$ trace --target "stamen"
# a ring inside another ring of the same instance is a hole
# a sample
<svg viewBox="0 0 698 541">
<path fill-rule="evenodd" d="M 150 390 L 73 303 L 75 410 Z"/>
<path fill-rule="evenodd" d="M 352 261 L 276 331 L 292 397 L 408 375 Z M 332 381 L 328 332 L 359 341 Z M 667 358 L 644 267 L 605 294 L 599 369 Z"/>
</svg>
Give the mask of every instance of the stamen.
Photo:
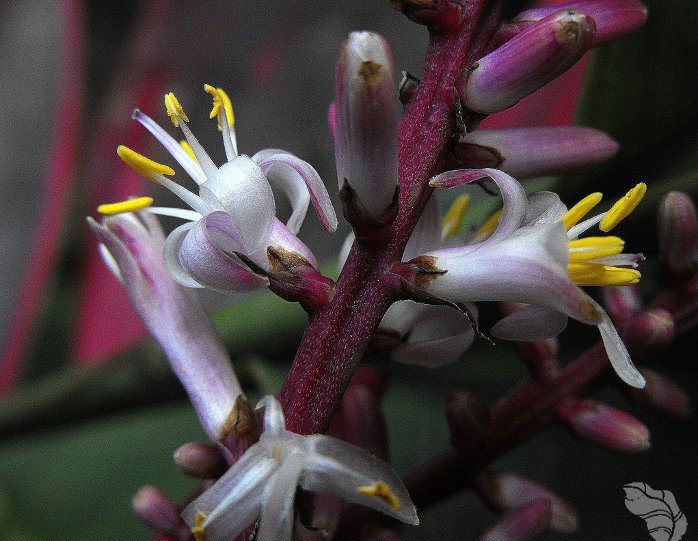
<svg viewBox="0 0 698 541">
<path fill-rule="evenodd" d="M 182 139 L 179 143 L 183 150 L 198 164 L 198 161 L 191 147 L 187 141 Z"/>
<path fill-rule="evenodd" d="M 607 232 L 613 228 L 631 213 L 634 211 L 643 198 L 647 190 L 646 183 L 638 183 L 635 187 L 628 191 L 626 195 L 615 203 L 598 226 L 602 231 Z"/>
<path fill-rule="evenodd" d="M 203 524 L 207 516 L 202 512 L 198 512 L 195 517 L 195 525 L 190 529 L 194 537 L 195 541 L 205 541 L 206 537 L 204 528 Z"/>
<path fill-rule="evenodd" d="M 602 194 L 599 192 L 595 192 L 585 197 L 575 205 L 562 217 L 562 221 L 568 231 L 573 225 L 575 225 L 595 207 L 602 200 Z"/>
<path fill-rule="evenodd" d="M 495 230 L 498 224 L 504 209 L 500 209 L 489 217 L 488 219 L 475 234 L 474 238 L 479 240 L 483 240 L 491 235 Z"/>
<path fill-rule="evenodd" d="M 617 255 L 621 253 L 624 247 L 624 242 L 621 238 L 613 236 L 608 236 L 604 237 L 588 237 L 568 242 L 569 252 L 569 262 L 578 262 L 591 261 L 599 258 Z"/>
<path fill-rule="evenodd" d="M 104 204 L 98 206 L 97 212 L 104 215 L 112 215 L 139 211 L 151 206 L 153 202 L 153 198 L 149 197 L 140 197 L 119 202 Z"/>
<path fill-rule="evenodd" d="M 152 181 L 157 182 L 153 175 L 155 174 L 164 175 L 174 175 L 175 171 L 168 166 L 151 160 L 127 147 L 121 144 L 117 149 L 118 156 L 131 168 L 138 173 Z"/>
<path fill-rule="evenodd" d="M 460 195 L 455 200 L 447 212 L 442 222 L 442 239 L 446 239 L 454 237 L 458 234 L 465 214 L 469 205 L 470 199 L 469 195 Z"/>
<path fill-rule="evenodd" d="M 382 481 L 378 481 L 374 485 L 357 487 L 357 491 L 362 494 L 379 498 L 384 501 L 390 506 L 392 510 L 396 512 L 400 509 L 401 505 L 400 501 L 396 495 L 392 492 L 386 483 Z"/>
<path fill-rule="evenodd" d="M 183 120 L 185 122 L 190 122 L 186 114 L 185 114 L 181 105 L 173 93 L 169 93 L 165 95 L 164 100 L 165 106 L 168 114 L 175 127 L 179 127 L 180 120 Z"/>
<path fill-rule="evenodd" d="M 228 96 L 222 88 L 215 88 L 211 85 L 205 84 L 203 89 L 212 96 L 213 102 L 212 109 L 208 118 L 218 117 L 218 129 L 222 131 L 222 111 L 224 111 L 229 128 L 233 128 L 235 120 L 231 101 Z"/>
<path fill-rule="evenodd" d="M 568 266 L 568 273 L 572 281 L 578 285 L 585 286 L 618 286 L 631 285 L 639 282 L 641 275 L 637 270 L 604 265 L 599 263 L 570 263 Z"/>
</svg>

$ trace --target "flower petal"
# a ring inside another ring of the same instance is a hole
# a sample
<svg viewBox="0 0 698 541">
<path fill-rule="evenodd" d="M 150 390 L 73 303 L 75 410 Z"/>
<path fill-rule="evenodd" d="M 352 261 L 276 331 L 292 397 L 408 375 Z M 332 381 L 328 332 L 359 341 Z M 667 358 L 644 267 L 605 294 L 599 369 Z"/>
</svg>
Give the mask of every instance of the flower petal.
<svg viewBox="0 0 698 541">
<path fill-rule="evenodd" d="M 265 395 L 256 406 L 256 410 L 264 409 L 264 426 L 262 438 L 276 437 L 285 432 L 285 419 L 283 410 L 279 401 L 273 395 Z"/>
<path fill-rule="evenodd" d="M 183 268 L 194 280 L 208 288 L 228 292 L 249 292 L 265 287 L 269 283 L 267 279 L 254 273 L 227 255 L 211 241 L 205 219 L 198 222 L 188 231 L 180 247 L 179 260 Z"/>
<path fill-rule="evenodd" d="M 419 523 L 415 508 L 404 485 L 397 474 L 387 464 L 360 448 L 338 439 L 318 434 L 305 437 L 308 453 L 305 470 L 300 480 L 300 485 L 307 490 L 334 494 L 349 502 L 367 506 L 407 523 L 415 525 Z M 368 495 L 358 489 L 373 486 L 383 482 L 387 490 L 377 491 L 377 495 Z"/>
<path fill-rule="evenodd" d="M 629 385 L 636 388 L 643 388 L 646 383 L 645 379 L 635 367 L 623 342 L 618 332 L 607 314 L 598 304 L 594 303 L 602 315 L 602 321 L 598 325 L 602 340 L 609 360 L 613 368 L 620 378 Z"/>
<path fill-rule="evenodd" d="M 441 220 L 438 202 L 435 194 L 432 194 L 423 211 L 411 235 L 403 254 L 402 261 L 406 261 L 426 252 L 439 248 L 442 244 L 441 231 Z"/>
<path fill-rule="evenodd" d="M 166 266 L 171 276 L 179 283 L 184 286 L 192 288 L 200 288 L 204 287 L 191 277 L 188 271 L 182 266 L 179 256 L 182 244 L 187 234 L 195 224 L 195 222 L 191 222 L 180 225 L 170 233 L 165 241 L 163 255 Z"/>
<path fill-rule="evenodd" d="M 279 220 L 275 219 L 273 225 L 272 233 L 268 241 L 270 247 L 274 247 L 281 248 L 285 250 L 299 255 L 308 261 L 316 270 L 320 267 L 314 255 L 308 247 Z M 268 262 L 265 255 L 265 266 L 268 266 Z"/>
<path fill-rule="evenodd" d="M 295 210 L 301 208 L 302 203 L 299 195 L 304 184 L 308 194 L 323 225 L 327 231 L 334 232 L 338 224 L 337 218 L 326 188 L 317 172 L 310 164 L 291 154 L 279 153 L 267 157 L 261 161 L 259 166 L 264 173 L 271 171 L 273 174 L 270 180 L 277 182 L 286 193 L 291 201 L 294 209 L 294 213 L 288 223 L 288 227 L 295 232 L 305 216 L 305 210 Z M 304 208 L 307 209 L 307 201 Z"/>
<path fill-rule="evenodd" d="M 543 340 L 557 335 L 563 331 L 567 324 L 568 316 L 558 311 L 534 305 L 528 305 L 504 317 L 491 328 L 490 333 L 493 337 L 506 340 L 523 341 Z"/>
<path fill-rule="evenodd" d="M 304 467 L 304 458 L 300 451 L 294 449 L 283 461 L 270 480 L 265 488 L 258 532 L 256 537 L 257 541 L 291 541 L 295 517 L 293 507 L 298 481 Z"/>
</svg>

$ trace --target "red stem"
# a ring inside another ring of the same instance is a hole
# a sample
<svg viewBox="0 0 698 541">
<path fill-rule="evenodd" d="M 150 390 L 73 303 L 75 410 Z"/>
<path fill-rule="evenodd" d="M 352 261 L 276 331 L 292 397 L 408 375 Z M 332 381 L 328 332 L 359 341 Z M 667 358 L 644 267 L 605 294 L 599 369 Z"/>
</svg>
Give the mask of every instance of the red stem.
<svg viewBox="0 0 698 541">
<path fill-rule="evenodd" d="M 486 53 L 491 39 L 499 25 L 502 1 L 463 0 L 464 17 L 460 27 L 446 33 L 432 33 L 426 57 L 424 73 L 417 93 L 403 115 L 398 131 L 400 194 L 398 214 L 384 239 L 373 243 L 355 243 L 338 282 L 335 295 L 330 304 L 312 315 L 292 367 L 279 395 L 285 411 L 288 429 L 303 435 L 325 431 L 367 343 L 394 298 L 391 283 L 385 275 L 392 265 L 399 260 L 411 233 L 430 195 L 428 180 L 438 171 L 445 146 L 456 130 L 454 84 L 462 69 Z"/>
</svg>

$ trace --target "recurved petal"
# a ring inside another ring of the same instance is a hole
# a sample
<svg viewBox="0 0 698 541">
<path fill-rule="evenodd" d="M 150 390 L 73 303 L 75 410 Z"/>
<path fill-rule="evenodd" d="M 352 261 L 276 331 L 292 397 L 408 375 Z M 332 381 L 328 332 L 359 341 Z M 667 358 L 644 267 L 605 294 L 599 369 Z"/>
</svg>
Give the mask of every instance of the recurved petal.
<svg viewBox="0 0 698 541">
<path fill-rule="evenodd" d="M 441 233 L 441 219 L 438 202 L 436 196 L 432 194 L 423 211 L 411 235 L 403 254 L 402 261 L 406 261 L 426 252 L 439 248 L 442 244 Z"/>
<path fill-rule="evenodd" d="M 493 337 L 506 340 L 521 341 L 527 341 L 542 340 L 556 336 L 564 330 L 567 324 L 568 316 L 560 312 L 543 307 L 532 305 L 528 305 L 508 315 L 495 324 L 490 331 Z"/>
<path fill-rule="evenodd" d="M 196 223 L 186 234 L 181 244 L 179 255 L 179 260 L 183 268 L 195 281 L 208 288 L 221 291 L 236 292 L 249 292 L 265 287 L 269 283 L 267 279 L 252 272 L 241 264 L 234 260 L 215 245 L 210 236 L 207 226 L 207 220 L 203 219 Z"/>
<path fill-rule="evenodd" d="M 195 224 L 194 222 L 188 222 L 174 229 L 168 236 L 165 242 L 163 252 L 164 259 L 167 269 L 172 277 L 180 284 L 192 288 L 200 288 L 204 287 L 191 277 L 189 273 L 182 265 L 179 256 L 182 244 L 187 234 Z"/>
<path fill-rule="evenodd" d="M 602 316 L 602 321 L 598 326 L 607 355 L 613 368 L 620 378 L 629 385 L 636 388 L 643 388 L 646 383 L 645 379 L 640 373 L 634 365 L 626 348 L 618 332 L 606 312 L 596 303 L 592 301 Z"/>
<path fill-rule="evenodd" d="M 397 474 L 384 462 L 362 449 L 335 438 L 317 434 L 304 438 L 307 449 L 306 467 L 300 481 L 300 485 L 307 490 L 333 494 L 349 502 L 370 507 L 407 523 L 415 525 L 419 523 L 415 508 L 404 485 Z"/>
<path fill-rule="evenodd" d="M 220 541 L 232 539 L 257 518 L 261 510 L 264 490 L 270 478 L 277 468 L 278 463 L 275 459 L 265 456 L 263 447 L 256 443 L 247 450 L 237 462 L 214 484 L 185 508 L 181 515 L 190 527 L 195 527 L 197 515 L 202 512 L 204 519 L 202 525 L 207 541 Z"/>
<path fill-rule="evenodd" d="M 312 202 L 320 220 L 327 231 L 334 232 L 338 224 L 337 218 L 326 188 L 318 173 L 310 164 L 291 154 L 282 152 L 265 157 L 259 164 L 262 171 L 267 174 L 270 181 L 277 183 L 286 194 L 291 202 L 294 212 L 286 225 L 295 233 L 298 231 L 307 211 L 308 199 Z"/>
</svg>

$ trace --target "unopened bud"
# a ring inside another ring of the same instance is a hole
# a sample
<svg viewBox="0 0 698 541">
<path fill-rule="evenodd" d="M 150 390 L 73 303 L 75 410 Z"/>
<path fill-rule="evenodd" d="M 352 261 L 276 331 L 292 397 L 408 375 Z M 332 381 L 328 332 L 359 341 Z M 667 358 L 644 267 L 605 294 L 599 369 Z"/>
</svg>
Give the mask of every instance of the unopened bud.
<svg viewBox="0 0 698 541">
<path fill-rule="evenodd" d="M 464 390 L 454 389 L 448 399 L 446 413 L 452 443 L 462 454 L 467 455 L 475 449 L 483 440 L 489 428 L 491 419 L 489 409 L 482 399 L 473 393 Z"/>
<path fill-rule="evenodd" d="M 397 104 L 391 51 L 386 41 L 380 35 L 370 32 L 353 32 L 341 48 L 337 62 L 336 79 L 336 124 L 335 143 L 337 174 L 346 216 L 354 226 L 365 226 L 367 222 L 385 223 L 394 213 L 394 198 L 397 186 Z"/>
<path fill-rule="evenodd" d="M 177 508 L 167 495 L 158 489 L 152 486 L 145 486 L 139 490 L 132 500 L 132 509 L 142 522 L 152 529 L 158 531 L 166 531 L 175 530 L 181 526 L 182 520 L 179 515 Z"/>
<path fill-rule="evenodd" d="M 548 529 L 551 518 L 551 503 L 547 500 L 538 500 L 513 511 L 509 513 L 499 522 L 487 531 L 480 539 L 480 541 L 527 541 L 536 538 Z"/>
<path fill-rule="evenodd" d="M 572 67 L 591 46 L 595 33 L 595 24 L 592 18 L 571 10 L 565 10 L 549 16 L 535 23 L 515 37 L 465 70 L 459 88 L 460 97 L 467 108 L 478 113 L 488 114 L 498 112 L 513 106 L 520 100 L 548 83 Z"/>
<path fill-rule="evenodd" d="M 489 505 L 501 512 L 512 511 L 541 500 L 549 502 L 550 508 L 550 521 L 549 528 L 553 531 L 560 533 L 573 533 L 577 528 L 577 516 L 571 506 L 559 496 L 534 482 L 512 473 L 503 473 L 485 472 L 473 479 L 473 486 Z"/>
<path fill-rule="evenodd" d="M 675 333 L 674 321 L 671 313 L 663 308 L 645 309 L 626 322 L 622 332 L 624 342 L 633 354 L 641 358 L 645 358 L 668 347 L 673 340 Z"/>
<path fill-rule="evenodd" d="M 513 23 L 526 25 L 544 18 L 561 9 L 572 9 L 591 16 L 596 24 L 596 33 L 592 46 L 598 46 L 607 42 L 621 37 L 634 31 L 643 24 L 647 16 L 647 9 L 639 0 L 579 0 L 578 1 L 560 5 L 541 7 L 525 11 L 514 18 Z"/>
<path fill-rule="evenodd" d="M 632 317 L 642 309 L 642 294 L 639 285 L 634 284 L 626 286 L 610 286 L 602 288 L 604 303 L 612 319 L 617 327 L 621 327 Z"/>
<path fill-rule="evenodd" d="M 436 31 L 457 28 L 462 21 L 465 15 L 465 11 L 461 2 L 455 2 L 448 0 L 389 0 L 393 8 L 403 13 L 412 21 L 429 27 L 431 31 Z"/>
<path fill-rule="evenodd" d="M 646 368 L 641 370 L 642 374 L 645 378 L 647 383 L 645 387 L 641 389 L 631 389 L 631 393 L 634 398 L 640 402 L 652 407 L 658 410 L 680 418 L 686 418 L 690 416 L 691 412 L 691 406 L 689 397 L 683 389 L 675 382 L 659 373 Z"/>
<path fill-rule="evenodd" d="M 559 416 L 577 436 L 615 451 L 623 453 L 635 453 L 648 450 L 650 446 L 649 431 L 645 425 L 627 413 L 602 403 L 590 400 L 568 400 L 558 406 L 557 411 Z"/>
<path fill-rule="evenodd" d="M 497 168 L 518 179 L 557 174 L 581 167 L 594 165 L 603 162 L 615 154 L 619 145 L 604 133 L 594 129 L 569 126 L 556 126 L 554 127 L 533 127 L 498 130 L 477 130 L 460 138 L 455 147 L 455 152 L 459 167 Z"/>
<path fill-rule="evenodd" d="M 192 442 L 181 446 L 174 452 L 173 459 L 178 468 L 185 474 L 195 478 L 210 479 L 214 479 L 219 477 L 226 471 L 227 467 L 226 461 L 216 446 L 202 443 Z"/>
<path fill-rule="evenodd" d="M 666 194 L 659 205 L 658 214 L 658 233 L 660 249 L 660 256 L 668 272 L 673 276 L 682 277 L 695 273 L 698 269 L 698 219 L 695 207 L 690 197 L 682 192 L 673 191 Z"/>
</svg>

